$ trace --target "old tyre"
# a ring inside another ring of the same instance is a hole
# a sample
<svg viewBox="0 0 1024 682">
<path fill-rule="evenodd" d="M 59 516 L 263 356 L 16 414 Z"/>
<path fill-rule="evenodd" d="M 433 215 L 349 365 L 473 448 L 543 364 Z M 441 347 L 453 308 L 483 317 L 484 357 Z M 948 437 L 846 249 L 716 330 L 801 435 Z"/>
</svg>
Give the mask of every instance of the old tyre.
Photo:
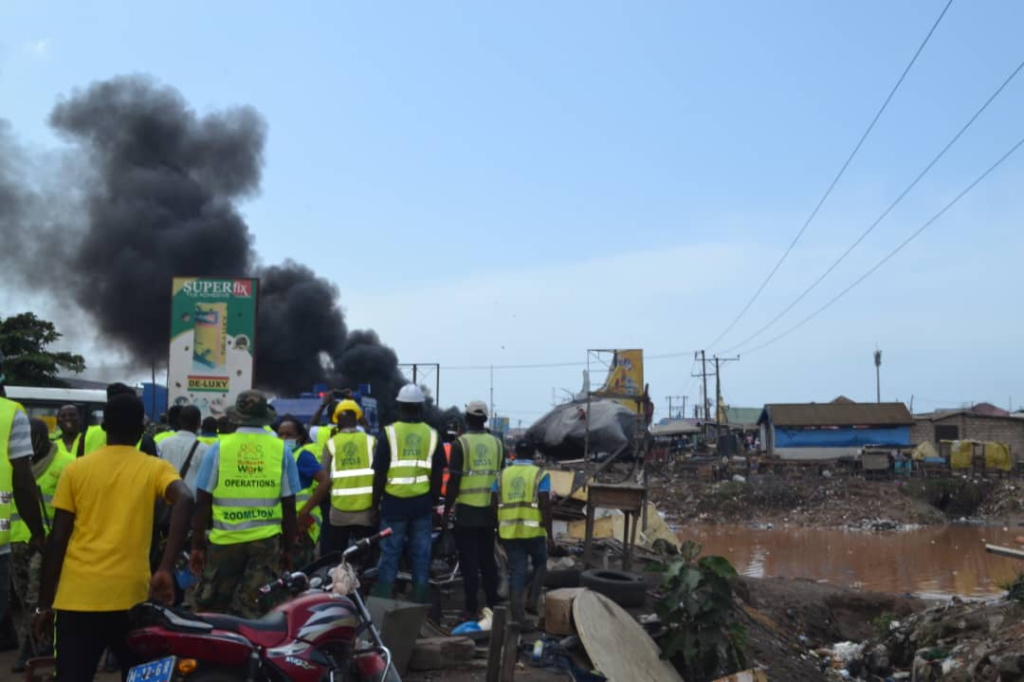
<svg viewBox="0 0 1024 682">
<path fill-rule="evenodd" d="M 622 607 L 636 607 L 641 606 L 645 603 L 646 595 L 646 584 L 642 578 L 631 573 L 607 569 L 584 571 L 581 576 L 582 586 L 607 597 Z"/>
</svg>

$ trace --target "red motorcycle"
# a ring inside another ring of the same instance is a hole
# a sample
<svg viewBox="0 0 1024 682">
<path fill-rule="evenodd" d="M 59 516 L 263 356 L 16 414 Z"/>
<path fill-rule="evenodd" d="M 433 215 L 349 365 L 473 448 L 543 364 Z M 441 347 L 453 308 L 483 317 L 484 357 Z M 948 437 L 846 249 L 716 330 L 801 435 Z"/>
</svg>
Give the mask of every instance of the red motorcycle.
<svg viewBox="0 0 1024 682">
<path fill-rule="evenodd" d="M 284 590 L 296 596 L 255 621 L 217 614 L 195 614 L 148 602 L 132 609 L 134 628 L 128 639 L 130 649 L 151 662 L 131 668 L 128 682 L 401 682 L 391 662 L 391 655 L 357 590 L 346 596 L 332 593 L 332 566 L 390 535 L 391 529 L 387 529 L 354 545 L 341 554 L 324 557 L 302 571 L 290 573 L 260 590 L 266 596 Z"/>
</svg>

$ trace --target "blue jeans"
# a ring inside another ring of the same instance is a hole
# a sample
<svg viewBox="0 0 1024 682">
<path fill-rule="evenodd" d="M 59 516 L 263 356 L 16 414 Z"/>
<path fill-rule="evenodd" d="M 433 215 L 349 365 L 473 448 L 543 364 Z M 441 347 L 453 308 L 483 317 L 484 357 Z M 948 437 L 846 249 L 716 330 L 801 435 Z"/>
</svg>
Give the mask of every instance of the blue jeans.
<svg viewBox="0 0 1024 682">
<path fill-rule="evenodd" d="M 547 558 L 547 538 L 543 536 L 535 538 L 503 541 L 506 550 L 509 573 L 509 595 L 513 621 L 521 623 L 525 620 L 524 608 L 527 603 L 535 613 L 536 608 L 545 579 Z M 528 572 L 527 561 L 532 562 L 532 572 Z"/>
<path fill-rule="evenodd" d="M 399 561 L 408 540 L 408 545 L 412 569 L 413 585 L 427 585 L 429 581 L 429 570 L 431 558 L 432 536 L 433 525 L 431 515 L 427 514 L 411 518 L 382 519 L 381 529 L 391 527 L 392 535 L 384 539 L 381 544 L 381 555 L 378 574 L 378 582 L 387 585 L 393 585 L 397 577 Z"/>
</svg>

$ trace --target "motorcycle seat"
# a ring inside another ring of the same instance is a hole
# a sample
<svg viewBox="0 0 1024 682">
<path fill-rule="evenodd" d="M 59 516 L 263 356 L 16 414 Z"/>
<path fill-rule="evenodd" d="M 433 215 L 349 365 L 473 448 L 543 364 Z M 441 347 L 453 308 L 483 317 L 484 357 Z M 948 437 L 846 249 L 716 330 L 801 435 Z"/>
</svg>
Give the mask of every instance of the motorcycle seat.
<svg viewBox="0 0 1024 682">
<path fill-rule="evenodd" d="M 245 628 L 251 631 L 268 632 L 287 632 L 287 623 L 285 613 L 278 611 L 273 611 L 258 619 L 246 619 L 228 615 L 218 614 L 201 614 L 200 618 L 216 629 L 239 633 L 241 628 Z"/>
</svg>

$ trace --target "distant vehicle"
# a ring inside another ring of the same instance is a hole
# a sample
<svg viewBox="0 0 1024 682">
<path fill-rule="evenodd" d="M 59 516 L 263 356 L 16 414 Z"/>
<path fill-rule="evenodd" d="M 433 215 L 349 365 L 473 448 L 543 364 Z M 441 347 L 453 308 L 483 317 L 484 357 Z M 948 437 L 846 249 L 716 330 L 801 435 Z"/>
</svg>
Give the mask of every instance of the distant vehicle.
<svg viewBox="0 0 1024 682">
<path fill-rule="evenodd" d="M 106 390 L 84 389 L 28 387 L 20 386 L 5 386 L 7 397 L 21 404 L 26 410 L 30 417 L 41 419 L 46 422 L 52 434 L 56 431 L 56 416 L 61 407 L 68 404 L 74 404 L 78 409 L 82 423 L 86 425 L 101 422 L 102 412 L 107 401 Z"/>
</svg>

